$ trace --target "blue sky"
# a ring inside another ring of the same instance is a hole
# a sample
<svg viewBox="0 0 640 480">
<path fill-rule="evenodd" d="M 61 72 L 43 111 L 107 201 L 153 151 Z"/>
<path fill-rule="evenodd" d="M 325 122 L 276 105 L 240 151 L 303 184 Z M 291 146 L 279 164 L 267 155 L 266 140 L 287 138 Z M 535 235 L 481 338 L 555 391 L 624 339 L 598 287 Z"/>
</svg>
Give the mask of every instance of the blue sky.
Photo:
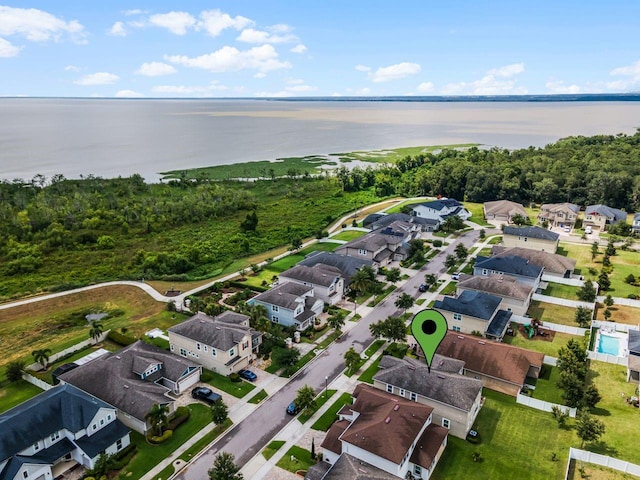
<svg viewBox="0 0 640 480">
<path fill-rule="evenodd" d="M 640 2 L 636 1 L 449 1 L 285 1 L 118 1 L 42 1 L 7 3 L 0 3 L 0 96 L 205 97 L 406 95 L 475 95 L 623 92 L 640 92 Z"/>
</svg>

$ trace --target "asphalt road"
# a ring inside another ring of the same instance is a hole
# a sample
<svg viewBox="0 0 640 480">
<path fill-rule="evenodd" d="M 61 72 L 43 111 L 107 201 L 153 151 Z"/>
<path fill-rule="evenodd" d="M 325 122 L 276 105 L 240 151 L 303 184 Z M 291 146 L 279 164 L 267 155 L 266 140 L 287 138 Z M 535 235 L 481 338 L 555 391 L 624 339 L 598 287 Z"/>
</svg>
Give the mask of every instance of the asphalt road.
<svg viewBox="0 0 640 480">
<path fill-rule="evenodd" d="M 311 386 L 317 391 L 323 390 L 327 380 L 330 384 L 344 369 L 344 354 L 352 345 L 358 351 L 364 351 L 373 340 L 368 327 L 373 323 L 390 316 L 403 313 L 394 306 L 395 299 L 403 293 L 408 293 L 416 299 L 420 294 L 418 287 L 424 280 L 424 275 L 432 273 L 438 276 L 446 271 L 444 261 L 447 255 L 452 253 L 456 245 L 462 242 L 469 249 L 479 238 L 478 230 L 465 233 L 449 245 L 446 249 L 431 260 L 415 275 L 378 305 L 352 329 L 331 345 L 320 355 L 307 364 L 290 382 L 263 403 L 252 413 L 230 431 L 226 436 L 215 443 L 176 478 L 182 480 L 200 480 L 208 478 L 207 472 L 212 467 L 216 453 L 225 451 L 233 454 L 237 465 L 242 466 L 265 447 L 288 422 L 292 421 L 292 417 L 286 414 L 286 406 L 295 398 L 297 390 L 305 385 Z"/>
</svg>

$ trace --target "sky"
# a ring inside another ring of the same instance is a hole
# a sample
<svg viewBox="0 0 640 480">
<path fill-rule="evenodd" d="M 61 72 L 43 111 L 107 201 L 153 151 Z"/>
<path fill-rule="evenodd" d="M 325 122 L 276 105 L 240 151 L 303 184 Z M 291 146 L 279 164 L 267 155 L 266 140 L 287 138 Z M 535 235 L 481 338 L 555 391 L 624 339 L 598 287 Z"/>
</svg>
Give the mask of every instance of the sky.
<svg viewBox="0 0 640 480">
<path fill-rule="evenodd" d="M 123 97 L 266 97 L 426 95 L 493 95 L 640 92 L 640 2 L 635 0 L 527 1 L 338 0 L 150 1 L 42 1 L 0 2 L 0 96 Z"/>
</svg>

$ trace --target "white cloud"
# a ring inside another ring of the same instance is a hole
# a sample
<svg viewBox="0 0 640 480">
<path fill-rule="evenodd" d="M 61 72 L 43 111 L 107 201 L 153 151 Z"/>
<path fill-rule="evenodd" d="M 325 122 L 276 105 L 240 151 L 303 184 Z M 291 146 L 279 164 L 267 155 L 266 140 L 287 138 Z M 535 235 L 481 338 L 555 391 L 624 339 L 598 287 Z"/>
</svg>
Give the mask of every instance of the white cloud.
<svg viewBox="0 0 640 480">
<path fill-rule="evenodd" d="M 168 75 L 176 73 L 177 71 L 174 66 L 161 62 L 147 62 L 142 64 L 138 70 L 135 73 L 139 75 L 149 76 L 152 77 Z"/>
<path fill-rule="evenodd" d="M 205 29 L 212 37 L 218 36 L 222 31 L 228 28 L 233 28 L 237 30 L 241 30 L 254 24 L 252 20 L 248 18 L 240 16 L 232 17 L 228 14 L 222 12 L 218 9 L 201 12 L 200 17 L 201 21 L 199 25 L 200 27 Z"/>
<path fill-rule="evenodd" d="M 296 36 L 290 33 L 292 29 L 289 25 L 280 24 L 269 27 L 267 31 L 263 30 L 258 30 L 251 28 L 244 29 L 236 40 L 248 43 L 271 43 L 275 44 L 280 43 L 287 43 L 294 42 L 298 40 Z"/>
<path fill-rule="evenodd" d="M 371 94 L 372 92 L 372 90 L 370 88 L 366 87 L 364 88 L 358 89 L 353 93 L 358 96 L 367 96 Z"/>
<path fill-rule="evenodd" d="M 356 64 L 355 68 L 357 71 L 366 72 L 370 72 L 372 68 L 364 65 L 359 65 L 361 64 L 357 65 Z"/>
<path fill-rule="evenodd" d="M 640 61 L 635 62 L 635 63 L 628 66 L 620 67 L 613 69 L 609 74 L 615 76 L 620 75 L 625 76 L 640 77 Z"/>
<path fill-rule="evenodd" d="M 282 97 L 301 96 L 310 92 L 317 91 L 318 87 L 302 84 L 294 84 L 286 87 L 282 90 L 277 92 L 255 92 L 253 96 L 260 97 Z"/>
<path fill-rule="evenodd" d="M 114 36 L 119 36 L 123 37 L 127 35 L 123 22 L 118 21 L 117 23 L 116 21 L 108 32 L 109 35 Z"/>
<path fill-rule="evenodd" d="M 301 54 L 306 52 L 307 51 L 307 47 L 303 44 L 299 44 L 289 50 L 293 53 Z"/>
<path fill-rule="evenodd" d="M 153 25 L 164 28 L 177 35 L 185 35 L 188 28 L 194 27 L 196 24 L 196 19 L 190 14 L 186 12 L 179 12 L 173 11 L 165 14 L 154 14 L 149 17 L 149 22 Z"/>
<path fill-rule="evenodd" d="M 131 10 L 126 10 L 122 11 L 122 14 L 126 16 L 140 15 L 141 14 L 146 13 L 146 12 L 140 9 L 129 9 Z"/>
<path fill-rule="evenodd" d="M 64 34 L 68 35 L 75 43 L 86 43 L 84 28 L 77 20 L 66 21 L 45 11 L 32 8 L 28 9 L 20 8 L 14 8 L 6 6 L 0 6 L 0 36 L 6 36 L 17 35 L 25 37 L 27 40 L 37 42 L 53 40 L 58 42 Z"/>
<path fill-rule="evenodd" d="M 636 90 L 640 87 L 640 60 L 630 65 L 616 68 L 611 71 L 609 75 L 627 77 L 629 78 L 614 81 L 607 83 L 607 88 L 611 90 L 623 92 L 625 91 Z"/>
<path fill-rule="evenodd" d="M 300 79 L 295 79 L 291 78 L 293 79 L 289 79 L 285 82 L 289 85 L 297 85 L 304 84 L 304 80 Z"/>
<path fill-rule="evenodd" d="M 500 67 L 496 69 L 489 70 L 487 75 L 492 75 L 496 77 L 501 77 L 508 78 L 518 74 L 524 72 L 524 63 L 516 63 L 518 64 L 513 64 Z"/>
<path fill-rule="evenodd" d="M 429 93 L 434 91 L 434 84 L 431 82 L 422 82 L 422 83 L 418 85 L 417 90 L 418 92 L 423 93 Z"/>
<path fill-rule="evenodd" d="M 269 44 L 255 47 L 245 51 L 241 51 L 233 47 L 226 46 L 212 53 L 203 55 L 196 57 L 191 57 L 176 55 L 173 56 L 165 55 L 165 60 L 173 63 L 196 68 L 200 68 L 217 73 L 222 72 L 237 71 L 245 69 L 251 69 L 265 72 L 285 68 L 290 68 L 291 64 L 287 61 L 279 61 L 278 52 Z"/>
<path fill-rule="evenodd" d="M 565 85 L 563 81 L 548 81 L 545 85 L 547 89 L 548 93 L 555 94 L 576 94 L 581 92 L 581 88 L 577 85 Z"/>
<path fill-rule="evenodd" d="M 112 84 L 119 80 L 119 76 L 110 73 L 104 72 L 97 72 L 97 73 L 86 75 L 72 83 L 84 86 L 103 85 Z"/>
<path fill-rule="evenodd" d="M 420 65 L 416 63 L 404 62 L 401 63 L 379 68 L 373 73 L 369 73 L 369 77 L 373 82 L 378 83 L 390 81 L 405 78 L 405 77 L 419 73 L 421 69 Z"/>
<path fill-rule="evenodd" d="M 257 72 L 257 73 L 253 75 L 253 77 L 258 79 L 265 78 L 267 76 L 266 73 L 262 72 Z"/>
<path fill-rule="evenodd" d="M 153 87 L 152 90 L 155 93 L 177 95 L 202 96 L 206 96 L 218 91 L 224 91 L 229 88 L 214 81 L 210 84 L 206 86 L 195 86 L 173 85 L 161 85 Z"/>
<path fill-rule="evenodd" d="M 81 68 L 77 66 L 72 65 L 68 65 L 63 69 L 66 71 L 76 72 L 80 72 L 81 70 Z"/>
<path fill-rule="evenodd" d="M 115 97 L 120 98 L 142 98 L 145 96 L 144 95 L 138 92 L 131 90 L 120 90 L 116 92 Z"/>
<path fill-rule="evenodd" d="M 21 48 L 13 45 L 8 41 L 0 37 L 0 58 L 6 58 L 13 57 L 17 56 Z"/>
</svg>

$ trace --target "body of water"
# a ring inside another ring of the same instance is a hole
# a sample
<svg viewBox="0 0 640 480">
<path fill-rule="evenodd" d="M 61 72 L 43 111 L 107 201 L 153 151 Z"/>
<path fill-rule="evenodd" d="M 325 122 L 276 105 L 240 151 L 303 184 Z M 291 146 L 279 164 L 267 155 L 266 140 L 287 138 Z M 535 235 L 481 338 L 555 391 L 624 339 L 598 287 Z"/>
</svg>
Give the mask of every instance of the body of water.
<svg viewBox="0 0 640 480">
<path fill-rule="evenodd" d="M 0 179 L 31 178 L 37 174 L 49 176 L 60 173 L 71 179 L 90 174 L 106 177 L 127 176 L 138 172 L 149 181 L 155 181 L 161 171 L 289 157 L 411 146 L 474 143 L 511 148 L 541 146 L 570 135 L 633 133 L 640 125 L 640 102 L 611 101 L 593 102 L 473 102 L 331 101 L 202 100 L 6 99 L 0 99 Z"/>
</svg>

